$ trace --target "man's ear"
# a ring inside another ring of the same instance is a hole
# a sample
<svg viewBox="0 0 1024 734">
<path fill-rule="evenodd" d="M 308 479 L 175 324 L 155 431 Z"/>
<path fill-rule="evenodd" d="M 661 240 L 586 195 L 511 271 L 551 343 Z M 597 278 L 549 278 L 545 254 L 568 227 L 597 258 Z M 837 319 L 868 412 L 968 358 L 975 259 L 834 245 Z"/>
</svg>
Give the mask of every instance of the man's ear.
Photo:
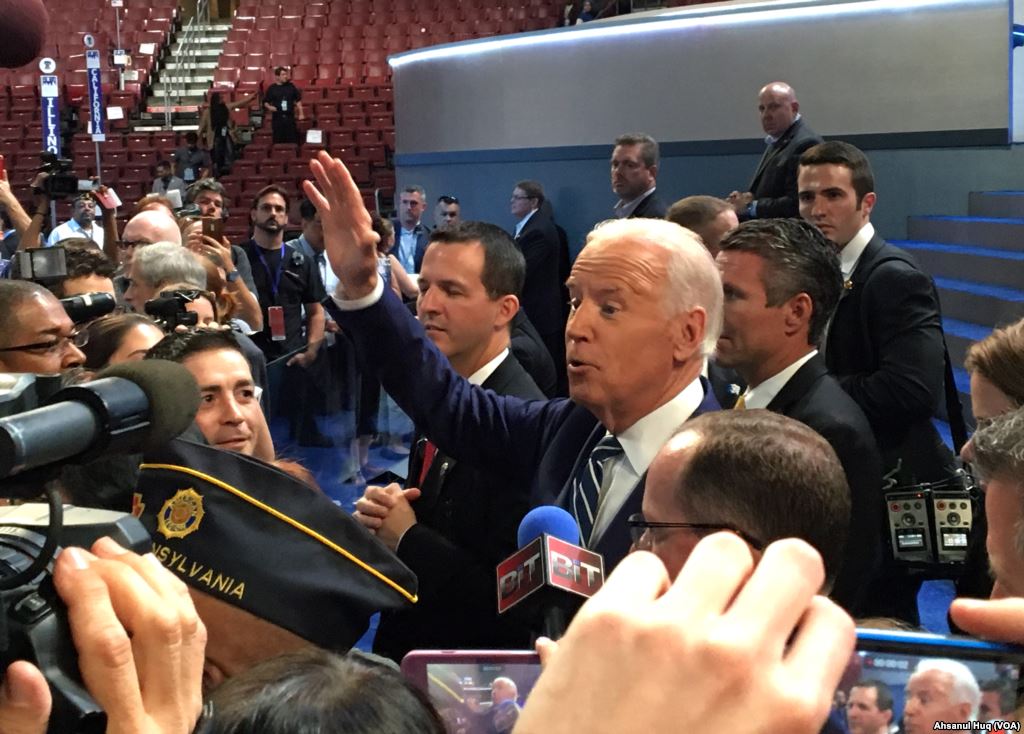
<svg viewBox="0 0 1024 734">
<path fill-rule="evenodd" d="M 673 340 L 673 357 L 675 361 L 681 363 L 691 358 L 695 352 L 700 353 L 707 328 L 707 313 L 704 308 L 699 306 L 686 311 L 682 312 L 671 321 L 670 335 Z"/>
<path fill-rule="evenodd" d="M 512 294 L 508 294 L 497 299 L 499 303 L 499 308 L 498 313 L 495 319 L 495 326 L 501 328 L 507 326 L 519 311 L 520 305 L 518 297 Z"/>
</svg>

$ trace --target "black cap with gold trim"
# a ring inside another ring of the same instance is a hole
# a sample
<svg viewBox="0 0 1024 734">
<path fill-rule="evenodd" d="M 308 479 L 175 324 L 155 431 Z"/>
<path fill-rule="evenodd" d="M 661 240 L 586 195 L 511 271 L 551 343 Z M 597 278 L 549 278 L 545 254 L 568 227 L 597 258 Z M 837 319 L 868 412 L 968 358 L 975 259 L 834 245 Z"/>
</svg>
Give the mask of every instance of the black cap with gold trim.
<svg viewBox="0 0 1024 734">
<path fill-rule="evenodd" d="M 132 509 L 152 535 L 154 554 L 171 570 L 192 587 L 246 610 L 324 648 L 340 651 L 349 649 L 365 632 L 371 614 L 416 602 L 417 577 L 345 511 L 328 498 L 289 475 L 251 457 L 177 439 L 159 451 L 145 454 Z"/>
</svg>

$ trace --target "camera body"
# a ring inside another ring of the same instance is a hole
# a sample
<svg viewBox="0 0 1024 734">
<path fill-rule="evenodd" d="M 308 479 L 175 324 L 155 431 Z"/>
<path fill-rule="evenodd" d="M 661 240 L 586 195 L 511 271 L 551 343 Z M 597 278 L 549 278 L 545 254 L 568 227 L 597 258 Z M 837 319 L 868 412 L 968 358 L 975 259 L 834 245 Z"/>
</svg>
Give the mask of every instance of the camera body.
<svg viewBox="0 0 1024 734">
<path fill-rule="evenodd" d="M 67 619 L 66 608 L 53 587 L 51 562 L 46 571 L 27 583 L 11 588 L 0 588 L 0 675 L 14 660 L 26 660 L 36 665 L 44 674 L 51 687 L 53 705 L 48 731 L 87 734 L 103 732 L 106 725 L 105 715 L 82 684 L 76 652 Z M 43 547 L 47 530 L 49 511 L 47 504 L 25 504 L 0 508 L 0 585 L 16 573 L 27 568 Z M 64 508 L 64 525 L 58 541 L 61 547 L 70 545 L 88 547 L 101 537 L 111 536 L 123 546 L 138 553 L 148 552 L 151 548 L 151 540 L 141 523 L 131 515 L 111 511 L 69 506 Z"/>
<path fill-rule="evenodd" d="M 977 491 L 973 477 L 963 468 L 957 474 L 944 482 L 892 488 L 885 493 L 887 526 L 892 556 L 897 562 L 918 566 L 933 566 L 948 567 L 963 563 L 966 557 L 974 514 L 978 512 Z"/>
<path fill-rule="evenodd" d="M 62 199 L 76 196 L 80 193 L 78 179 L 71 169 L 72 161 L 64 159 L 49 151 L 41 153 L 42 164 L 38 171 L 49 174 L 42 185 L 42 192 L 52 199 Z"/>
<path fill-rule="evenodd" d="M 165 291 L 160 293 L 159 297 L 146 302 L 144 306 L 145 313 L 155 319 L 166 333 L 173 333 L 179 325 L 193 329 L 198 323 L 198 315 L 187 310 L 187 304 L 193 301 L 197 296 L 197 291 Z"/>
</svg>

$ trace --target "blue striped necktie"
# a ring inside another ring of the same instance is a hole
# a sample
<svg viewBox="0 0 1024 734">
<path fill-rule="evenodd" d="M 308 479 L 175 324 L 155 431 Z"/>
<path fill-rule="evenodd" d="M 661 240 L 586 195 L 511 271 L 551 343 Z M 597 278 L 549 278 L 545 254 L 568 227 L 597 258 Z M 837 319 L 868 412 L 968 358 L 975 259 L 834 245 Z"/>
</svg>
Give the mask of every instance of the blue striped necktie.
<svg viewBox="0 0 1024 734">
<path fill-rule="evenodd" d="M 573 484 L 573 511 L 580 529 L 581 544 L 589 547 L 595 521 L 598 513 L 600 492 L 603 480 L 605 462 L 622 454 L 623 450 L 620 443 L 614 436 L 606 435 L 594 447 L 587 461 L 575 478 Z"/>
</svg>

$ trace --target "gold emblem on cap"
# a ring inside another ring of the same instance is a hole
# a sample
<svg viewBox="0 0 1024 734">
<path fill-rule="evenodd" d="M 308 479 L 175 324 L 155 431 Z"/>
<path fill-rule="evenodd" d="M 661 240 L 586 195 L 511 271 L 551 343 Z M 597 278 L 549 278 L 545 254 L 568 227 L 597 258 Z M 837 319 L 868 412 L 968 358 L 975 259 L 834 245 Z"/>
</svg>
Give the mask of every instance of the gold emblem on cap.
<svg viewBox="0 0 1024 734">
<path fill-rule="evenodd" d="M 191 488 L 176 491 L 173 497 L 165 502 L 157 516 L 157 530 L 167 538 L 184 538 L 197 530 L 205 513 L 203 506 L 203 497 Z"/>
</svg>

